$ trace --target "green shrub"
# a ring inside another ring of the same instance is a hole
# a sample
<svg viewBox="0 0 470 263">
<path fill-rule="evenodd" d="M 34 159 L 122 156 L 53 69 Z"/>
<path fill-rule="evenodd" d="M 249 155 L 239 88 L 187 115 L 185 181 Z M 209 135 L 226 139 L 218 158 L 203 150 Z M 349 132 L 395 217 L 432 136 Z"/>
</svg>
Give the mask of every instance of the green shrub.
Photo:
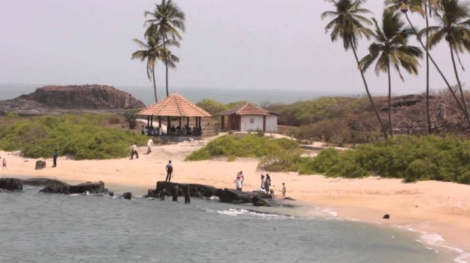
<svg viewBox="0 0 470 263">
<path fill-rule="evenodd" d="M 54 150 L 57 149 L 60 155 L 64 155 L 68 154 L 73 156 L 77 159 L 104 159 L 129 156 L 129 147 L 135 142 L 139 145 L 144 145 L 148 138 L 129 131 L 104 126 L 101 124 L 113 122 L 120 117 L 116 115 L 106 114 L 99 115 L 95 114 L 70 114 L 72 115 L 50 116 L 44 116 L 28 118 L 18 118 L 11 122 L 7 125 L 0 127 L 0 149 L 7 151 L 13 151 L 20 150 L 23 156 L 33 158 L 45 158 L 52 157 Z"/>
<path fill-rule="evenodd" d="M 299 147 L 298 143 L 292 140 L 284 138 L 278 139 L 273 139 L 255 134 L 249 134 L 245 136 L 227 135 L 218 138 L 210 142 L 204 147 L 192 153 L 186 157 L 187 161 L 207 160 L 217 156 L 240 157 L 262 157 L 274 152 L 287 150 L 298 149 Z"/>
</svg>

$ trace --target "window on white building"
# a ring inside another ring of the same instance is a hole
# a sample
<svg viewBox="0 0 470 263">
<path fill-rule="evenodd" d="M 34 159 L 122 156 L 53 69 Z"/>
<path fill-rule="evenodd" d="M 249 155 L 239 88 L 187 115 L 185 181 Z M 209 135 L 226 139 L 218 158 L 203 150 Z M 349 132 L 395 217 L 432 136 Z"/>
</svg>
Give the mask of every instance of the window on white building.
<svg viewBox="0 0 470 263">
<path fill-rule="evenodd" d="M 250 121 L 251 124 L 255 123 L 254 122 L 254 118 L 251 118 Z"/>
</svg>

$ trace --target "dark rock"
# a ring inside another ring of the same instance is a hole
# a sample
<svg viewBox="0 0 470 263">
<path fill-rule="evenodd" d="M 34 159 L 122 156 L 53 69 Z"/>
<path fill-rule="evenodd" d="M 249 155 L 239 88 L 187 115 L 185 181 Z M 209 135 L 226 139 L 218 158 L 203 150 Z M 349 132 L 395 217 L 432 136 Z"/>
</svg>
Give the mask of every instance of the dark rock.
<svg viewBox="0 0 470 263">
<path fill-rule="evenodd" d="M 273 206 L 277 206 L 277 204 L 272 198 L 268 199 L 265 199 L 258 196 L 254 196 L 253 199 L 253 205 L 256 206 L 265 206 L 269 207 Z"/>
<path fill-rule="evenodd" d="M 42 169 L 46 167 L 46 161 L 41 160 L 37 160 L 35 165 L 35 169 L 37 170 Z"/>
<path fill-rule="evenodd" d="M 140 109 L 145 108 L 145 104 L 131 95 L 115 88 L 111 86 L 99 85 L 83 85 L 81 86 L 47 86 L 39 88 L 34 92 L 29 94 L 23 95 L 11 100 L 0 101 L 0 112 L 14 112 L 20 115 L 62 114 L 63 113 L 94 112 L 122 112 L 127 109 Z"/>
<path fill-rule="evenodd" d="M 31 178 L 27 179 L 24 179 L 23 182 L 24 185 L 37 186 L 45 186 L 56 185 L 64 186 L 69 185 L 61 181 L 53 179 L 45 178 Z"/>
<path fill-rule="evenodd" d="M 114 194 L 111 190 L 110 192 L 107 193 L 112 197 L 114 196 Z"/>
<path fill-rule="evenodd" d="M 66 194 L 84 194 L 88 192 L 90 194 L 107 194 L 108 190 L 104 188 L 104 183 L 100 181 L 101 182 L 95 183 L 93 183 L 89 182 L 81 184 L 75 185 L 50 185 L 39 191 L 42 193 Z"/>
<path fill-rule="evenodd" d="M 390 215 L 389 214 L 385 214 L 383 217 L 383 219 L 390 219 Z"/>
<path fill-rule="evenodd" d="M 11 191 L 21 191 L 23 188 L 23 183 L 21 179 L 13 178 L 0 178 L 0 189 L 3 189 Z"/>
<path fill-rule="evenodd" d="M 190 196 L 193 197 L 204 197 L 208 198 L 212 196 L 216 196 L 216 191 L 218 190 L 214 187 L 206 185 L 196 184 L 189 184 L 190 190 Z M 155 192 L 159 193 L 165 189 L 167 194 L 165 196 L 169 196 L 172 192 L 175 186 L 178 186 L 179 191 L 178 194 L 180 196 L 184 196 L 184 192 L 180 189 L 185 189 L 185 188 L 187 184 L 183 184 L 171 182 L 159 181 L 158 183 L 157 181 Z"/>
<path fill-rule="evenodd" d="M 127 192 L 123 194 L 122 197 L 123 198 L 129 200 L 131 200 L 132 196 L 132 193 L 131 192 Z"/>
<path fill-rule="evenodd" d="M 296 199 L 289 197 L 284 197 L 284 200 L 293 201 L 297 200 Z"/>
</svg>

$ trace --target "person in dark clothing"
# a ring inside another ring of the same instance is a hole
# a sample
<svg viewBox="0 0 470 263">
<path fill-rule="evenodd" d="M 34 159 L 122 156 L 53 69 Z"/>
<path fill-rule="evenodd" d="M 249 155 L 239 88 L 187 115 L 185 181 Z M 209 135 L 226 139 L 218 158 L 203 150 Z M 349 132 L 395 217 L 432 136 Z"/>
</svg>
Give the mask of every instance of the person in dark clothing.
<svg viewBox="0 0 470 263">
<path fill-rule="evenodd" d="M 53 166 L 51 167 L 57 167 L 57 163 L 58 153 L 56 149 L 53 154 Z"/>
<path fill-rule="evenodd" d="M 265 190 L 268 195 L 270 193 L 269 189 L 270 190 L 271 183 L 271 179 L 269 175 L 270 174 L 266 174 L 265 186 Z"/>
<path fill-rule="evenodd" d="M 166 166 L 167 175 L 166 178 L 165 182 L 166 181 L 170 182 L 171 180 L 173 169 L 173 165 L 172 167 L 171 159 L 167 165 Z"/>
</svg>

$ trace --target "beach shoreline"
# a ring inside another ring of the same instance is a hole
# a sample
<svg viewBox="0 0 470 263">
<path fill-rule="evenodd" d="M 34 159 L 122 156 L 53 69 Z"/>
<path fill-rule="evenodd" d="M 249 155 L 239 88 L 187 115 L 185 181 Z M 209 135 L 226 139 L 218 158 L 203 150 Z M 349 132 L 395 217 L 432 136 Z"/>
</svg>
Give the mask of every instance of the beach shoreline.
<svg viewBox="0 0 470 263">
<path fill-rule="evenodd" d="M 430 246 L 452 249 L 470 252 L 470 190 L 470 186 L 434 181 L 406 184 L 397 179 L 383 179 L 376 177 L 360 179 L 328 178 L 318 175 L 300 176 L 296 173 L 270 173 L 277 195 L 281 195 L 281 183 L 286 182 L 287 196 L 297 199 L 314 207 L 321 207 L 327 211 L 324 215 L 342 219 L 353 220 L 416 232 Z M 42 170 L 34 170 L 35 160 L 19 156 L 19 152 L 0 152 L 1 158 L 6 157 L 9 170 L 1 170 L 0 177 L 13 176 L 24 178 L 45 177 L 59 180 L 69 183 L 77 183 L 91 181 L 103 181 L 110 190 L 118 193 L 131 190 L 135 195 L 146 194 L 148 189 L 154 189 L 157 181 L 165 179 L 165 165 L 170 159 L 175 167 L 173 181 L 184 183 L 198 183 L 223 188 L 233 188 L 235 176 L 238 171 L 243 171 L 245 178 L 244 190 L 252 190 L 259 189 L 260 175 L 266 173 L 257 169 L 258 159 L 240 158 L 233 162 L 228 162 L 224 159 L 193 162 L 184 162 L 184 157 L 201 146 L 193 146 L 182 143 L 177 145 L 169 145 L 153 147 L 153 153 L 146 155 L 146 147 L 139 147 L 140 158 L 132 160 L 128 158 L 105 160 L 89 160 L 77 161 L 67 157 L 59 157 L 57 168 L 51 168 L 52 160 L 46 159 L 47 167 Z M 387 213 L 391 217 L 388 221 L 381 218 Z"/>
</svg>

